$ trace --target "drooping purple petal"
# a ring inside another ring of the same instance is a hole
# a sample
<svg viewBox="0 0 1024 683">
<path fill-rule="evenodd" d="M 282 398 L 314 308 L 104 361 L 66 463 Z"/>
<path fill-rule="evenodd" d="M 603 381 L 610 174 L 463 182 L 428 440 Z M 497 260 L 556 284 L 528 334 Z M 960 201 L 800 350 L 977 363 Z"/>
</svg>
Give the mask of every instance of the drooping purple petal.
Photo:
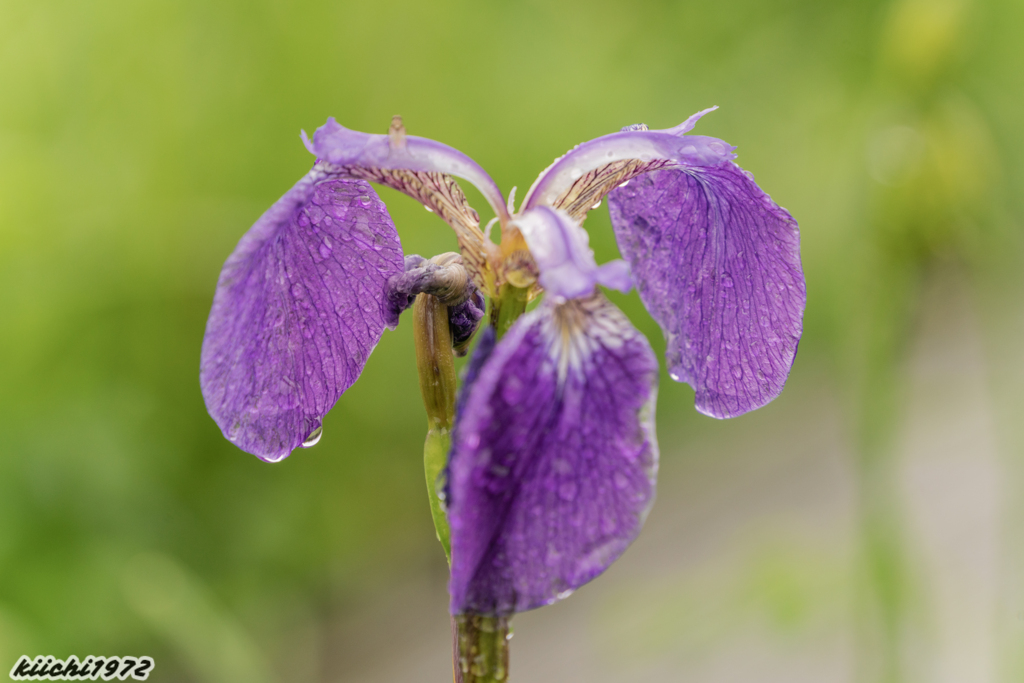
<svg viewBox="0 0 1024 683">
<path fill-rule="evenodd" d="M 752 177 L 731 161 L 716 165 L 661 170 L 640 177 L 609 194 L 609 209 L 620 250 L 629 263 L 642 301 L 663 330 L 667 341 L 667 361 L 672 378 L 689 383 L 695 391 L 697 410 L 717 418 L 733 417 L 766 404 L 780 393 L 790 371 L 801 335 L 806 293 L 799 252 L 799 235 L 796 221 L 757 186 Z"/>
<path fill-rule="evenodd" d="M 523 211 L 542 205 L 563 209 L 581 223 L 587 211 L 601 201 L 602 197 L 620 184 L 638 175 L 662 168 L 697 165 L 702 166 L 715 165 L 734 158 L 733 147 L 719 139 L 702 136 L 685 135 L 711 108 L 697 113 L 676 127 L 663 130 L 647 130 L 646 126 L 630 126 L 619 132 L 603 136 L 579 145 L 558 159 L 535 180 L 523 203 Z"/>
<path fill-rule="evenodd" d="M 457 432 L 467 405 L 468 398 L 472 388 L 494 350 L 497 343 L 496 329 L 492 326 L 487 326 L 481 333 L 477 343 L 463 370 L 460 380 L 461 384 L 456 401 L 456 413 L 453 428 L 453 443 L 457 442 Z"/>
<path fill-rule="evenodd" d="M 488 276 L 490 258 L 496 247 L 481 233 L 479 215 L 469 204 L 464 193 L 452 176 L 466 178 L 479 189 L 504 225 L 508 218 L 503 196 L 495 183 L 479 165 L 466 155 L 448 146 L 429 139 L 406 135 L 400 117 L 395 117 L 388 135 L 373 135 L 346 129 L 331 118 L 316 131 L 311 142 L 303 130 L 302 137 L 308 149 L 332 169 L 343 175 L 386 185 L 415 199 L 450 225 L 455 231 L 466 266 L 478 287 L 485 290 L 494 279 Z"/>
<path fill-rule="evenodd" d="M 329 163 L 341 166 L 443 173 L 466 179 L 480 190 L 498 217 L 508 218 L 504 197 L 499 188 L 482 167 L 465 154 L 449 146 L 427 138 L 403 134 L 395 139 L 388 135 L 375 135 L 346 129 L 331 116 L 325 124 L 316 130 L 311 142 L 303 131 L 303 139 L 310 152 Z"/>
<path fill-rule="evenodd" d="M 461 424 L 471 390 L 494 350 L 497 342 L 496 328 L 487 325 L 480 335 L 477 343 L 461 374 L 460 381 L 461 385 L 458 392 L 456 403 L 456 410 L 451 439 L 453 444 L 458 442 L 459 425 Z M 450 457 L 440 478 L 442 482 L 441 487 L 443 498 L 446 502 L 450 499 L 450 475 L 451 459 Z"/>
<path fill-rule="evenodd" d="M 546 206 L 540 206 L 519 215 L 514 224 L 521 232 L 540 271 L 539 282 L 548 293 L 567 298 L 573 298 L 590 294 L 598 283 L 627 293 L 632 285 L 627 264 L 621 260 L 612 261 L 599 267 L 589 246 L 589 234 L 566 214 Z"/>
<path fill-rule="evenodd" d="M 202 348 L 200 382 L 208 410 L 230 442 L 268 462 L 279 461 L 320 429 L 323 417 L 356 379 L 387 324 L 386 282 L 403 268 L 402 250 L 394 225 L 381 201 L 365 181 L 336 178 L 316 167 L 268 210 L 241 239 L 221 272 Z"/>
<path fill-rule="evenodd" d="M 457 418 L 449 467 L 448 508 L 452 532 L 451 613 L 508 614 L 552 603 L 601 574 L 636 537 L 653 501 L 657 459 L 654 413 L 658 368 L 648 342 L 601 293 L 560 303 L 549 299 L 519 320 L 493 350 L 471 387 Z"/>
</svg>

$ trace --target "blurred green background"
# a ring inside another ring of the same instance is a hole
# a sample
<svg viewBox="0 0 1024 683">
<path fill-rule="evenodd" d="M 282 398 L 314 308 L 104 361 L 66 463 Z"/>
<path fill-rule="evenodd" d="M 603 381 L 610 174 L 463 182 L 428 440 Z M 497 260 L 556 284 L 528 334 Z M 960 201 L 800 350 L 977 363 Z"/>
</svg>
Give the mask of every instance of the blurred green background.
<svg viewBox="0 0 1024 683">
<path fill-rule="evenodd" d="M 661 498 L 640 541 L 610 573 L 564 603 L 519 618 L 511 669 L 515 680 L 609 680 L 1024 681 L 1024 480 L 1019 419 L 1024 378 L 1021 227 L 1024 216 L 1024 4 L 1017 0 L 816 0 L 438 2 L 0 0 L 0 671 L 23 655 L 151 654 L 157 661 L 152 681 L 449 681 L 444 558 L 433 536 L 420 463 L 424 428 L 408 320 L 383 338 L 360 380 L 327 416 L 322 443 L 271 466 L 232 447 L 206 414 L 197 381 L 201 340 L 219 268 L 241 235 L 312 163 L 298 136 L 333 116 L 352 129 L 385 133 L 392 114 L 402 114 L 409 132 L 444 141 L 476 158 L 504 189 L 526 189 L 540 170 L 575 144 L 639 121 L 663 129 L 712 104 L 721 106 L 696 129 L 738 145 L 739 161 L 800 223 L 809 295 L 803 343 L 786 393 L 759 413 L 721 424 L 694 413 L 691 389 L 663 378 L 658 411 L 663 460 Z M 412 200 L 382 189 L 407 252 L 429 255 L 456 248 L 451 231 Z M 604 208 L 586 222 L 600 262 L 617 255 Z M 616 299 L 660 352 L 662 337 L 633 294 Z"/>
</svg>

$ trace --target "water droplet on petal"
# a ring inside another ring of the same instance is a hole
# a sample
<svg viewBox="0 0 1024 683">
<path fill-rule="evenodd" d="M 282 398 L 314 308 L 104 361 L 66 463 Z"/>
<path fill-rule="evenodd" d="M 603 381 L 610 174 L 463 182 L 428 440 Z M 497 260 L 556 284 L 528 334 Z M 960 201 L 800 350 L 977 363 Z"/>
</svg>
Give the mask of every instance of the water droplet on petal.
<svg viewBox="0 0 1024 683">
<path fill-rule="evenodd" d="M 325 236 L 323 241 L 319 247 L 319 252 L 321 256 L 325 259 L 329 257 L 332 252 L 333 248 L 332 242 L 329 236 Z"/>
<path fill-rule="evenodd" d="M 620 188 L 626 187 L 629 183 L 631 181 L 627 180 L 618 185 L 619 189 Z"/>
<path fill-rule="evenodd" d="M 371 205 L 371 200 L 369 196 L 365 195 L 361 195 L 358 199 L 361 206 L 367 207 Z"/>
<path fill-rule="evenodd" d="M 592 210 L 600 207 L 602 202 L 600 200 L 590 208 L 592 209 Z"/>
<path fill-rule="evenodd" d="M 574 590 L 572 589 L 568 589 L 563 591 L 562 591 L 557 594 L 557 599 L 561 600 L 566 598 L 573 594 Z"/>
<path fill-rule="evenodd" d="M 435 211 L 428 206 L 424 204 L 424 209 L 428 212 L 432 213 Z"/>
<path fill-rule="evenodd" d="M 741 365 L 734 365 L 731 370 L 733 375 L 736 379 L 741 379 L 743 375 L 743 371 Z"/>
<path fill-rule="evenodd" d="M 309 448 L 317 444 L 321 439 L 323 432 L 322 424 L 312 431 L 306 438 L 301 445 L 302 448 Z"/>
</svg>

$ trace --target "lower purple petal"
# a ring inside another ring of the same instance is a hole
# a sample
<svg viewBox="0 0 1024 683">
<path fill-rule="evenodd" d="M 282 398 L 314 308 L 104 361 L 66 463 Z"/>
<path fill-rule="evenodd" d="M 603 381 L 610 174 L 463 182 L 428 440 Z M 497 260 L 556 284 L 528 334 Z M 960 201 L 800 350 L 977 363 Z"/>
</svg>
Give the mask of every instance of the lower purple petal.
<svg viewBox="0 0 1024 683">
<path fill-rule="evenodd" d="M 689 383 L 695 389 L 697 410 L 718 418 L 734 417 L 770 402 L 781 392 L 793 362 L 801 335 L 806 293 L 799 252 L 798 226 L 788 212 L 775 204 L 740 167 L 729 161 L 718 165 L 659 170 L 637 178 L 608 194 L 609 209 L 621 252 L 631 266 L 633 280 L 646 307 L 664 331 L 667 342 L 667 361 L 672 379 Z"/>
<path fill-rule="evenodd" d="M 449 467 L 449 518 L 452 530 L 451 613 L 508 614 L 550 604 L 601 574 L 636 537 L 653 502 L 657 459 L 654 413 L 658 367 L 649 343 L 601 293 L 558 304 L 550 299 L 518 321 L 490 354 L 460 406 Z"/>
<path fill-rule="evenodd" d="M 242 238 L 221 272 L 202 348 L 200 381 L 207 408 L 229 441 L 271 463 L 283 459 L 321 427 L 322 419 L 346 389 L 354 383 L 389 320 L 385 300 L 387 279 L 403 270 L 402 246 L 384 205 L 366 181 L 332 177 L 315 168 L 272 206 Z"/>
</svg>

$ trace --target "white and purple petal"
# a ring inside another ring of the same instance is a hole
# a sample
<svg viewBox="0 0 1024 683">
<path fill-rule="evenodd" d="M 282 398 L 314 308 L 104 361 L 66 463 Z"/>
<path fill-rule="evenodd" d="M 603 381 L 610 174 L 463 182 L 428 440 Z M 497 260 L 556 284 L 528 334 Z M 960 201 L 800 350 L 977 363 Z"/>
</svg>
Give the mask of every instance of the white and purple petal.
<svg viewBox="0 0 1024 683">
<path fill-rule="evenodd" d="M 654 499 L 657 453 L 654 418 L 658 366 L 648 342 L 601 293 L 559 303 L 550 298 L 520 319 L 490 353 L 460 405 L 448 474 L 448 512 L 452 530 L 451 613 L 508 614 L 550 604 L 601 574 L 637 536 Z"/>
<path fill-rule="evenodd" d="M 470 206 L 464 193 L 452 176 L 462 177 L 470 181 L 480 190 L 505 225 L 508 218 L 503 197 L 496 184 L 478 164 L 458 150 L 429 139 L 406 135 L 400 117 L 395 117 L 388 135 L 373 135 L 346 129 L 331 118 L 316 131 L 311 142 L 303 130 L 302 137 L 308 149 L 333 170 L 342 175 L 382 184 L 397 190 L 420 202 L 450 225 L 456 233 L 465 265 L 478 287 L 486 291 L 493 280 L 489 275 L 489 261 L 496 247 L 481 233 L 479 214 Z"/>
<path fill-rule="evenodd" d="M 557 160 L 537 178 L 524 200 L 522 211 L 543 205 L 564 209 L 579 221 L 606 193 L 635 176 L 661 168 L 716 165 L 734 158 L 733 147 L 714 137 L 684 135 L 712 108 L 695 114 L 678 126 L 663 130 L 647 130 L 645 126 L 631 126 L 619 132 L 603 136 L 579 145 Z"/>
<path fill-rule="evenodd" d="M 390 319 L 385 299 L 388 279 L 404 270 L 399 238 L 384 205 L 366 181 L 337 178 L 316 167 L 268 210 L 241 239 L 220 275 L 202 347 L 200 381 L 207 409 L 230 442 L 268 462 L 282 460 L 321 428 L 322 418 L 356 379 Z"/>
<path fill-rule="evenodd" d="M 519 215 L 513 223 L 522 233 L 540 273 L 539 282 L 547 293 L 566 298 L 574 298 L 590 294 L 598 284 L 624 292 L 628 292 L 632 285 L 627 264 L 618 259 L 600 266 L 596 264 L 593 252 L 589 246 L 589 234 L 565 213 L 546 206 L 540 206 Z"/>
<path fill-rule="evenodd" d="M 433 172 L 456 176 L 469 181 L 482 193 L 496 214 L 504 220 L 508 217 L 504 197 L 493 179 L 470 157 L 452 147 L 427 138 L 401 134 L 397 136 L 368 134 L 344 128 L 332 116 L 315 132 L 311 142 L 303 131 L 302 137 L 308 149 L 319 158 L 339 166 L 354 166 L 368 169 L 405 170 L 417 172 Z"/>
<path fill-rule="evenodd" d="M 719 418 L 733 417 L 767 404 L 780 393 L 787 378 L 800 341 L 806 293 L 800 259 L 798 225 L 789 213 L 774 203 L 744 170 L 730 161 L 713 165 L 660 170 L 640 177 L 608 194 L 609 211 L 621 253 L 628 261 L 642 301 L 663 330 L 667 341 L 667 361 L 672 378 L 689 383 L 696 391 L 696 406 L 701 412 Z"/>
</svg>

